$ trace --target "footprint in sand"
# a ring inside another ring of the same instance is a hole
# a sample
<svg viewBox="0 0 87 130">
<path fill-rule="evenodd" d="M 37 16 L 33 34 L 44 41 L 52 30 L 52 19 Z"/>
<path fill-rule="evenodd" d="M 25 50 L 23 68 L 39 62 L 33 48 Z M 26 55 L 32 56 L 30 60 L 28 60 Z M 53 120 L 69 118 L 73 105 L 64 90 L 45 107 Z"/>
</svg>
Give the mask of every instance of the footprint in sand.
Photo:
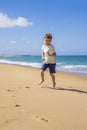
<svg viewBox="0 0 87 130">
<path fill-rule="evenodd" d="M 12 97 L 17 97 L 14 95 L 12 95 Z"/>
<path fill-rule="evenodd" d="M 15 107 L 20 107 L 21 105 L 20 104 L 16 104 Z"/>
<path fill-rule="evenodd" d="M 6 126 L 10 124 L 12 124 L 16 123 L 16 120 L 14 119 L 7 119 L 9 120 L 5 120 L 2 124 L 1 126 L 5 127 Z"/>
<path fill-rule="evenodd" d="M 26 86 L 26 88 L 32 88 L 27 86 Z"/>
<path fill-rule="evenodd" d="M 16 90 L 11 89 L 7 89 L 8 92 L 12 92 Z"/>
<path fill-rule="evenodd" d="M 35 119 L 38 121 L 47 123 L 48 121 L 49 120 L 42 117 L 36 116 L 34 116 L 34 120 Z"/>
</svg>

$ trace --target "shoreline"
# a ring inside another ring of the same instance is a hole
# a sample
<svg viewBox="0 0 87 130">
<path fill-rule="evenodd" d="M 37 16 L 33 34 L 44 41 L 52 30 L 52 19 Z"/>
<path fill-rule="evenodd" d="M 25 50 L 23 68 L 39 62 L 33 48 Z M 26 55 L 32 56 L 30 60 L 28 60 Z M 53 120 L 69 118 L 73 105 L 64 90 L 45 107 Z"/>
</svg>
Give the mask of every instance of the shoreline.
<svg viewBox="0 0 87 130">
<path fill-rule="evenodd" d="M 87 61 L 86 63 L 87 59 L 87 55 L 86 57 L 78 56 L 73 56 L 75 57 L 71 56 L 64 56 L 66 57 L 62 56 L 56 56 L 56 71 L 58 72 L 62 72 L 66 73 L 64 72 L 68 73 L 82 76 L 83 77 L 87 77 Z M 25 56 L 23 58 L 23 55 L 19 55 L 21 56 L 7 58 L 1 57 L 0 62 L 1 63 L 3 63 L 15 65 L 25 66 L 26 68 L 26 66 L 31 67 L 37 68 L 37 69 L 39 68 L 40 69 L 42 64 L 41 57 L 42 56 L 32 56 L 29 58 Z"/>
<path fill-rule="evenodd" d="M 56 73 L 61 73 L 68 74 L 81 77 L 86 78 L 87 78 L 87 74 L 83 73 L 75 72 L 64 71 L 56 70 Z M 0 63 L 0 64 L 4 65 L 4 64 L 12 66 L 10 65 L 14 66 L 17 66 L 29 68 L 34 68 L 38 70 L 40 70 L 40 68 L 39 67 L 35 67 L 23 65 L 14 64 L 6 63 Z M 48 71 L 47 69 L 46 71 Z"/>
</svg>

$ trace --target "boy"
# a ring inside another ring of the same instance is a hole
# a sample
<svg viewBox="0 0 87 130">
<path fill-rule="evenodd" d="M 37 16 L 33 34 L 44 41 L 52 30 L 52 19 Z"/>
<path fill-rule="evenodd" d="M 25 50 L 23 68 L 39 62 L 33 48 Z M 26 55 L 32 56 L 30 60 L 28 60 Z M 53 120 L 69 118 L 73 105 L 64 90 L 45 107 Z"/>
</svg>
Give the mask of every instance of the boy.
<svg viewBox="0 0 87 130">
<path fill-rule="evenodd" d="M 44 44 L 42 46 L 42 58 L 43 64 L 41 70 L 41 81 L 38 83 L 41 84 L 44 82 L 44 72 L 48 67 L 49 69 L 51 78 L 52 78 L 53 87 L 55 87 L 56 83 L 55 82 L 55 77 L 54 72 L 55 74 L 55 69 L 56 65 L 55 60 L 56 53 L 53 45 L 51 44 L 52 36 L 51 34 L 45 34 L 44 39 Z"/>
</svg>

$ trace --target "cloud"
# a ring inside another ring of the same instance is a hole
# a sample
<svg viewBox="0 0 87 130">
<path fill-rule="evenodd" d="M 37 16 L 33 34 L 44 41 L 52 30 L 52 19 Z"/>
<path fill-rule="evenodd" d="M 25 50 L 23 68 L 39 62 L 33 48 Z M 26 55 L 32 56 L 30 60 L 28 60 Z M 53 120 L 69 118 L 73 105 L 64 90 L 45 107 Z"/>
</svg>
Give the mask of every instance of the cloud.
<svg viewBox="0 0 87 130">
<path fill-rule="evenodd" d="M 30 26 L 34 23 L 28 21 L 27 19 L 23 17 L 19 17 L 15 19 L 11 19 L 11 18 L 7 16 L 7 14 L 0 13 L 0 28 L 9 28 L 18 26 L 21 27 L 25 27 Z"/>
<path fill-rule="evenodd" d="M 10 44 L 15 44 L 17 42 L 15 41 L 10 41 Z"/>
</svg>

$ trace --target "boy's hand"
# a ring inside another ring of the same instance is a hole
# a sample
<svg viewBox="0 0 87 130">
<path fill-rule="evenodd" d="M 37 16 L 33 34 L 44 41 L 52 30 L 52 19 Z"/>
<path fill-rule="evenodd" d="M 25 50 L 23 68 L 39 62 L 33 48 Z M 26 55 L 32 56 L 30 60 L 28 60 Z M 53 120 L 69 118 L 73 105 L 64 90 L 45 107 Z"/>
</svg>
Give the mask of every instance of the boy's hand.
<svg viewBox="0 0 87 130">
<path fill-rule="evenodd" d="M 47 50 L 47 55 L 50 56 L 49 50 L 48 52 Z"/>
<path fill-rule="evenodd" d="M 49 56 L 56 56 L 56 52 L 53 52 L 51 55 L 48 50 L 47 53 Z"/>
<path fill-rule="evenodd" d="M 46 60 L 44 59 L 46 58 L 42 57 L 42 61 Z"/>
<path fill-rule="evenodd" d="M 52 56 L 56 56 L 56 52 L 54 52 L 53 51 Z"/>
</svg>

